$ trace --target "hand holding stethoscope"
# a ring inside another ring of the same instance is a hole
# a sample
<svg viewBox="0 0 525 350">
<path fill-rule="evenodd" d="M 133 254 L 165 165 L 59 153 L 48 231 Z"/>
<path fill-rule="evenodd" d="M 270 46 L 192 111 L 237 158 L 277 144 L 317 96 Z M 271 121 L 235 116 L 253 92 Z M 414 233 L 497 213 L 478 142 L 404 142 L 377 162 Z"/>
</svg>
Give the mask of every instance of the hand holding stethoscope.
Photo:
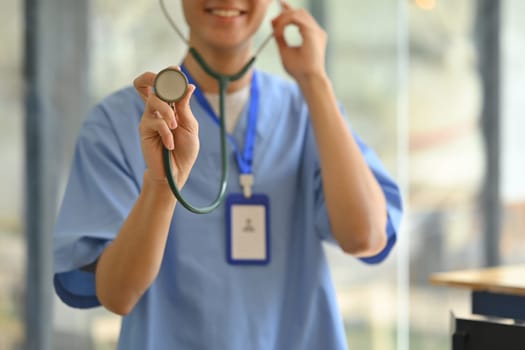
<svg viewBox="0 0 525 350">
<path fill-rule="evenodd" d="M 175 92 L 180 98 L 172 101 L 169 105 L 166 101 L 167 97 L 162 100 L 157 94 L 153 93 L 153 85 L 158 84 L 167 84 L 168 82 L 158 81 L 157 77 L 173 78 L 166 74 L 157 74 L 146 72 L 134 79 L 134 87 L 145 103 L 145 108 L 139 126 L 142 150 L 149 176 L 148 180 L 165 183 L 166 177 L 163 162 L 163 148 L 169 149 L 172 157 L 172 172 L 179 187 L 183 186 L 187 179 L 198 154 L 199 149 L 198 124 L 189 106 L 190 99 L 195 89 L 195 85 L 177 85 L 187 87 L 187 91 Z M 169 71 L 178 71 L 177 67 L 169 67 Z"/>
</svg>

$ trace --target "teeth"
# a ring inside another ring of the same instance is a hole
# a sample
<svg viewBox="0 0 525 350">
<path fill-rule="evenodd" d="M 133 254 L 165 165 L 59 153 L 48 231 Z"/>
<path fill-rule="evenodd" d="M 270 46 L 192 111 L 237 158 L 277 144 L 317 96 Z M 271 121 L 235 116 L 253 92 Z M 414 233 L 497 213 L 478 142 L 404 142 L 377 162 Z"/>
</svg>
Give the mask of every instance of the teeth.
<svg viewBox="0 0 525 350">
<path fill-rule="evenodd" d="M 241 15 L 241 12 L 238 10 L 233 10 L 219 9 L 215 9 L 210 12 L 215 15 L 225 17 L 233 17 Z"/>
</svg>

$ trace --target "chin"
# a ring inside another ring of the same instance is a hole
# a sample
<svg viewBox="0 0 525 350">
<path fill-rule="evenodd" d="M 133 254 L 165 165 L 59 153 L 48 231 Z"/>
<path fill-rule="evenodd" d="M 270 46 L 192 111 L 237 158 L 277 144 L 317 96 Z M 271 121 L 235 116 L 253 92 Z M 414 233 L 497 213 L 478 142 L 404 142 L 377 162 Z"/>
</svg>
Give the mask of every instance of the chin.
<svg viewBox="0 0 525 350">
<path fill-rule="evenodd" d="M 218 50 L 231 51 L 239 50 L 243 50 L 250 47 L 251 40 L 236 40 L 230 36 L 229 38 L 225 39 L 214 40 L 211 44 L 210 46 Z"/>
</svg>

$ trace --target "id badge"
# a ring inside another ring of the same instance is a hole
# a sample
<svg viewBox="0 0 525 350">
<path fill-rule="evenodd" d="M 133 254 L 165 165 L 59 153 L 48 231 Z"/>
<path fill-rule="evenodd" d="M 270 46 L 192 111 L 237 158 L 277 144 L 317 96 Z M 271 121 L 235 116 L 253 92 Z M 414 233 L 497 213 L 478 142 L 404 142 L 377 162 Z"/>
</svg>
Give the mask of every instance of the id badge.
<svg viewBox="0 0 525 350">
<path fill-rule="evenodd" d="M 230 264 L 243 265 L 261 265 L 268 264 L 270 260 L 270 250 L 269 199 L 266 195 L 260 194 L 253 194 L 249 199 L 240 194 L 231 194 L 226 198 L 227 250 L 227 260 Z"/>
</svg>

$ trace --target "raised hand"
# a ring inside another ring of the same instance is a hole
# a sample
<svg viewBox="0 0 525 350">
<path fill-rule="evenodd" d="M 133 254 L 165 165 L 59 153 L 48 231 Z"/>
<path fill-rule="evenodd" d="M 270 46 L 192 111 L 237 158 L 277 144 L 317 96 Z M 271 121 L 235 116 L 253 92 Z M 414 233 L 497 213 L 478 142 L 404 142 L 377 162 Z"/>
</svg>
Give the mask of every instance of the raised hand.
<svg viewBox="0 0 525 350">
<path fill-rule="evenodd" d="M 314 18 L 304 9 L 295 9 L 283 1 L 282 6 L 283 12 L 272 21 L 274 34 L 278 47 L 283 65 L 286 70 L 300 85 L 306 82 L 313 77 L 323 77 L 326 75 L 325 66 L 325 56 L 327 41 L 327 34 L 318 24 Z M 284 34 L 287 25 L 293 25 L 297 26 L 303 40 L 301 46 L 289 46 L 286 41 Z"/>
</svg>

